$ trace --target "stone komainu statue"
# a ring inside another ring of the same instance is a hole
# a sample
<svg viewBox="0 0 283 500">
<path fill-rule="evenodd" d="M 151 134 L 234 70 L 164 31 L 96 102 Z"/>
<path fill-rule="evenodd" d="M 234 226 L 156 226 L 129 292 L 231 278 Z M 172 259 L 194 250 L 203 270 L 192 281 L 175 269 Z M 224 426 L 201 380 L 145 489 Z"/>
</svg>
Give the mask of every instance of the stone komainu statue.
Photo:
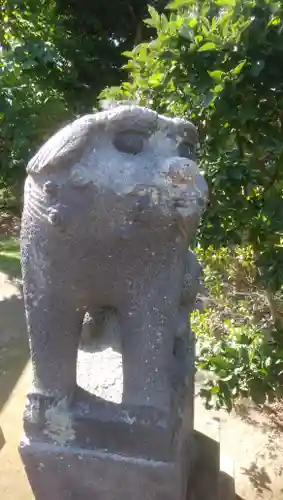
<svg viewBox="0 0 283 500">
<path fill-rule="evenodd" d="M 26 313 L 33 367 L 33 383 L 30 398 L 71 398 L 76 387 L 76 360 L 82 324 L 86 311 L 91 311 L 94 315 L 104 308 L 115 310 L 120 326 L 123 359 L 124 385 L 123 402 L 133 405 L 151 405 L 164 409 L 170 404 L 170 375 L 174 360 L 174 345 L 176 332 L 186 329 L 189 311 L 195 298 L 194 285 L 184 287 L 184 274 L 188 259 L 188 245 L 196 230 L 207 193 L 206 184 L 197 167 L 195 156 L 197 136 L 194 126 L 184 120 L 166 118 L 149 109 L 131 105 L 118 107 L 78 119 L 55 134 L 38 152 L 27 167 L 21 235 L 22 268 Z M 197 264 L 193 264 L 193 279 L 198 279 Z"/>
</svg>

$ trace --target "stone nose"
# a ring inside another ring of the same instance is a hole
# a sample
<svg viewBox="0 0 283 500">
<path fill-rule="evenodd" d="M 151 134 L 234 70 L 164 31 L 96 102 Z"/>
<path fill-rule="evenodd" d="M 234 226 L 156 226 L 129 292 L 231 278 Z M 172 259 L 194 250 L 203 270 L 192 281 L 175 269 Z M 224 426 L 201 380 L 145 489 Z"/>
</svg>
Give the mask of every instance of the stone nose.
<svg viewBox="0 0 283 500">
<path fill-rule="evenodd" d="M 181 157 L 177 157 L 169 160 L 168 167 L 168 174 L 174 184 L 183 184 L 194 183 L 196 180 L 196 178 L 199 174 L 197 164 L 194 160 L 186 158 Z"/>
</svg>

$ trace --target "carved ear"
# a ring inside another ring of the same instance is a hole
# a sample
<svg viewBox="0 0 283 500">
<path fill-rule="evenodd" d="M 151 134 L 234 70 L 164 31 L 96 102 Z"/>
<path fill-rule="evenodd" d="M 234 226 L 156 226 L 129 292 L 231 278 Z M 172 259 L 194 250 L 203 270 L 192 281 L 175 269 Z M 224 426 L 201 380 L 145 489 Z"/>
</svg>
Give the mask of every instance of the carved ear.
<svg viewBox="0 0 283 500">
<path fill-rule="evenodd" d="M 63 128 L 54 135 L 44 144 L 30 161 L 26 169 L 28 174 L 35 174 L 40 173 L 44 170 L 54 170 L 67 168 L 71 166 L 81 158 L 88 150 L 88 145 L 91 145 L 91 139 L 94 135 L 97 128 L 98 122 L 96 115 L 87 115 L 76 120 Z"/>
</svg>

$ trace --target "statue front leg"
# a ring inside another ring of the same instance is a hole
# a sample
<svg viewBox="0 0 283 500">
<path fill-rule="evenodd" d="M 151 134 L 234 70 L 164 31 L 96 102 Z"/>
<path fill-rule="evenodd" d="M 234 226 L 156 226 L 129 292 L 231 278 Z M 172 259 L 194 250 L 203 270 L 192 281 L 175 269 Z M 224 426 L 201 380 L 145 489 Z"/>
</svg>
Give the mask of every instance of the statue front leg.
<svg viewBox="0 0 283 500">
<path fill-rule="evenodd" d="M 153 406 L 166 411 L 170 404 L 171 382 L 171 376 L 174 363 L 174 331 L 176 318 L 177 302 L 170 300 L 168 286 L 165 292 L 155 284 L 138 294 L 133 293 L 133 298 L 120 313 L 120 325 L 122 337 L 123 366 L 124 384 L 123 401 L 127 404 L 141 406 Z"/>
<path fill-rule="evenodd" d="M 71 284 L 66 282 L 62 277 L 57 275 L 55 279 L 51 279 L 50 275 L 46 274 L 44 268 L 39 268 L 23 263 L 24 277 L 24 295 L 26 310 L 26 318 L 29 337 L 33 372 L 32 394 L 50 397 L 55 399 L 70 398 L 76 386 L 76 362 L 82 322 L 83 313 L 78 307 L 74 296 L 70 292 Z"/>
</svg>

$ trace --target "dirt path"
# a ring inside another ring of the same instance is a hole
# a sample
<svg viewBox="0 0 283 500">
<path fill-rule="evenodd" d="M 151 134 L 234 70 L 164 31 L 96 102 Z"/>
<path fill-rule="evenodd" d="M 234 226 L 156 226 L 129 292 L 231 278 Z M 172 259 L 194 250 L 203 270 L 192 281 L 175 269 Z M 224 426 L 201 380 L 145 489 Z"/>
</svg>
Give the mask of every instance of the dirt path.
<svg viewBox="0 0 283 500">
<path fill-rule="evenodd" d="M 230 416 L 222 412 L 207 412 L 204 408 L 200 399 L 196 397 L 195 427 L 202 432 L 210 436 L 220 438 L 222 468 L 235 477 L 236 487 L 239 500 L 283 500 L 283 435 L 272 424 L 268 416 L 261 414 L 254 408 L 244 405 L 241 410 L 241 415 L 235 413 Z M 0 454 L 0 500 L 34 500 L 17 451 L 18 445 L 22 431 L 22 414 L 26 393 L 30 379 L 30 369 L 25 328 L 24 314 L 19 281 L 11 282 L 4 273 L 0 273 L 0 423 L 5 437 L 6 443 Z"/>
<path fill-rule="evenodd" d="M 28 385 L 30 368 L 24 316 L 24 310 L 22 301 L 20 285 L 18 281 L 11 282 L 4 273 L 0 273 L 0 399 L 0 423 L 6 443 L 0 452 L 0 500 L 33 500 L 33 496 L 24 472 L 17 449 L 22 431 L 22 414 L 25 401 L 25 395 Z"/>
<path fill-rule="evenodd" d="M 221 460 L 222 470 L 234 476 L 236 492 L 240 500 L 283 500 L 283 434 L 273 425 L 268 417 L 246 402 L 238 411 L 228 415 L 224 412 L 207 412 L 204 408 L 201 400 L 196 397 L 195 420 L 195 427 L 202 432 L 215 438 L 219 436 L 221 451 Z"/>
</svg>

